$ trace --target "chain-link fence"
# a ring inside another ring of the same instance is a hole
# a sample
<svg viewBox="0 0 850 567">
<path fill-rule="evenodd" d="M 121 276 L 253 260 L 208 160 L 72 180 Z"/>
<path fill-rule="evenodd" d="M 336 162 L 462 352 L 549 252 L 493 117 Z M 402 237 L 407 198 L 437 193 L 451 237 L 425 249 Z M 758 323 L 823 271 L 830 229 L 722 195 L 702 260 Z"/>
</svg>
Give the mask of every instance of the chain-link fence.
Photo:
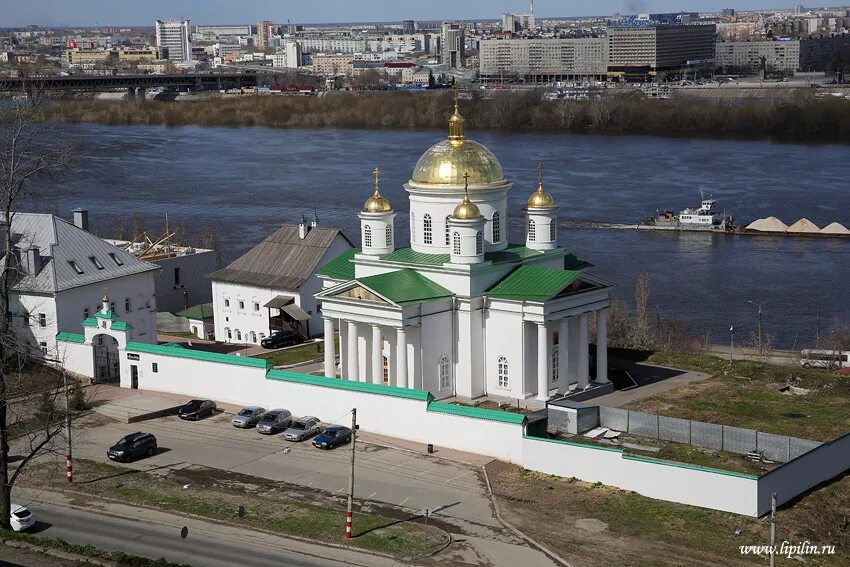
<svg viewBox="0 0 850 567">
<path fill-rule="evenodd" d="M 820 442 L 761 432 L 751 429 L 720 425 L 641 412 L 609 407 L 599 407 L 599 426 L 636 435 L 655 438 L 662 440 L 688 444 L 700 447 L 725 451 L 738 454 L 759 453 L 769 460 L 781 462 L 787 462 L 819 446 Z"/>
</svg>

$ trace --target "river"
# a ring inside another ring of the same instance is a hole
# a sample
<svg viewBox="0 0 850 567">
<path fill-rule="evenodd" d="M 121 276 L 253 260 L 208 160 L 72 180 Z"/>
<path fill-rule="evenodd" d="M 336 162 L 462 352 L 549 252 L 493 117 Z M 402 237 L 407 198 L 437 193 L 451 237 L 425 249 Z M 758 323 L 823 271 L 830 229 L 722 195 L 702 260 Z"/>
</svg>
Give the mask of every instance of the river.
<svg viewBox="0 0 850 567">
<path fill-rule="evenodd" d="M 317 130 L 284 130 L 264 128 L 122 127 L 80 124 L 64 126 L 61 133 L 76 141 L 85 153 L 66 176 L 41 183 L 48 196 L 28 208 L 57 210 L 66 216 L 77 205 L 89 208 L 94 230 L 107 234 L 115 217 L 141 213 L 152 224 L 161 225 L 167 212 L 172 223 L 183 219 L 193 226 L 212 225 L 219 229 L 225 264 L 279 227 L 316 210 L 322 224 L 342 227 L 353 241 L 359 238 L 357 211 L 373 189 L 372 168 L 381 167 L 382 192 L 400 213 L 395 222 L 399 243 L 408 240 L 407 201 L 403 186 L 420 154 L 446 134 L 440 132 Z M 594 222 L 632 224 L 660 209 L 678 209 L 699 204 L 700 188 L 716 197 L 719 205 L 744 223 L 773 214 L 789 224 L 804 216 L 820 226 L 836 221 L 850 226 L 850 193 L 846 169 L 849 148 L 843 145 L 798 145 L 753 141 L 472 132 L 471 136 L 489 147 L 500 160 L 507 177 L 516 183 L 510 194 L 511 240 L 522 240 L 522 206 L 536 186 L 536 162 L 545 161 L 545 184 L 560 206 L 561 220 L 568 224 Z M 850 240 L 687 234 L 622 229 L 563 228 L 561 244 L 595 265 L 594 272 L 617 283 L 617 294 L 630 299 L 636 275 L 646 269 L 651 276 L 651 300 L 662 316 L 689 320 L 696 334 L 708 334 L 713 342 L 728 344 L 730 324 L 736 327 L 736 341 L 749 340 L 755 326 L 755 309 L 747 301 L 764 302 L 764 326 L 777 347 L 798 348 L 814 344 L 818 304 L 821 312 L 821 337 L 830 331 L 836 321 L 850 322 Z"/>
</svg>

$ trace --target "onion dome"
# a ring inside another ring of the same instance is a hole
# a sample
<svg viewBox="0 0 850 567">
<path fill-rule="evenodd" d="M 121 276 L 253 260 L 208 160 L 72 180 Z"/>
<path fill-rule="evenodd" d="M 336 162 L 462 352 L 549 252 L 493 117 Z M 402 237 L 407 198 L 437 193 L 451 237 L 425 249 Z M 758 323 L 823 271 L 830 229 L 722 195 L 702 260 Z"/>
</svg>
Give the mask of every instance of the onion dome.
<svg viewBox="0 0 850 567">
<path fill-rule="evenodd" d="M 542 209 L 553 208 L 557 206 L 552 196 L 543 189 L 543 163 L 538 163 L 538 189 L 529 198 L 527 202 L 528 208 Z"/>
<path fill-rule="evenodd" d="M 375 177 L 375 189 L 373 194 L 364 204 L 362 211 L 368 213 L 377 213 L 388 212 L 392 210 L 391 205 L 388 200 L 381 195 L 379 191 L 379 177 L 380 171 L 377 167 L 373 170 Z"/>
<path fill-rule="evenodd" d="M 461 203 L 456 206 L 453 212 L 452 217 L 457 220 L 473 220 L 481 218 L 481 213 L 477 205 L 476 205 L 470 201 L 468 191 L 468 183 L 469 173 L 465 173 L 464 177 L 466 182 L 465 185 L 465 196 Z"/>
</svg>

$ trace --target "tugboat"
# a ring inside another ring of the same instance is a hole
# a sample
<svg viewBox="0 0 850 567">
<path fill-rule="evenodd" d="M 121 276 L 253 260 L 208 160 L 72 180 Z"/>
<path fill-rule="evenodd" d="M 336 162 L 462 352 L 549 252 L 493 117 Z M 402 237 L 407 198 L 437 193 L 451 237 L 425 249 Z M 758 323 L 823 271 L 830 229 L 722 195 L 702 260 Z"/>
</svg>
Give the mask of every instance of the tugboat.
<svg viewBox="0 0 850 567">
<path fill-rule="evenodd" d="M 710 196 L 706 199 L 701 190 L 701 206 L 697 209 L 684 209 L 678 213 L 671 211 L 657 211 L 656 215 L 642 220 L 636 228 L 641 229 L 716 232 L 730 232 L 734 231 L 733 216 L 722 213 L 718 213 L 715 207 L 716 203 L 715 199 Z"/>
</svg>

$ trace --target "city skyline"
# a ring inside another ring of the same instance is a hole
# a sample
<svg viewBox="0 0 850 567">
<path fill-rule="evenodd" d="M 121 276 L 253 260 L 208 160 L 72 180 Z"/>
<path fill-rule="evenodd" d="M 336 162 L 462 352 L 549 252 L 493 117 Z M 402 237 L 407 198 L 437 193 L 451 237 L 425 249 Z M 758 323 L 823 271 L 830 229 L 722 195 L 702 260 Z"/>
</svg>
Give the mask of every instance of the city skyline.
<svg viewBox="0 0 850 567">
<path fill-rule="evenodd" d="M 4 14 L 5 27 L 36 25 L 44 27 L 121 25 L 128 26 L 152 26 L 155 19 L 185 18 L 196 24 L 253 23 L 260 20 L 300 23 L 383 22 L 410 19 L 429 21 L 447 19 L 496 19 L 506 12 L 522 13 L 528 10 L 528 2 L 520 0 L 470 0 L 462 5 L 446 0 L 435 0 L 427 4 L 404 6 L 390 0 L 373 0 L 366 6 L 353 7 L 348 0 L 324 0 L 290 7 L 274 0 L 256 0 L 248 6 L 220 0 L 186 0 L 176 3 L 157 0 L 141 5 L 118 4 L 104 0 L 83 0 L 71 6 L 64 0 L 37 0 L 24 4 L 19 4 Z M 733 8 L 741 10 L 791 8 L 795 3 L 769 0 L 748 0 L 737 2 L 722 0 L 603 0 L 590 5 L 550 0 L 537 0 L 535 10 L 539 17 L 597 16 L 618 13 L 697 11 L 717 11 L 723 8 Z"/>
</svg>

